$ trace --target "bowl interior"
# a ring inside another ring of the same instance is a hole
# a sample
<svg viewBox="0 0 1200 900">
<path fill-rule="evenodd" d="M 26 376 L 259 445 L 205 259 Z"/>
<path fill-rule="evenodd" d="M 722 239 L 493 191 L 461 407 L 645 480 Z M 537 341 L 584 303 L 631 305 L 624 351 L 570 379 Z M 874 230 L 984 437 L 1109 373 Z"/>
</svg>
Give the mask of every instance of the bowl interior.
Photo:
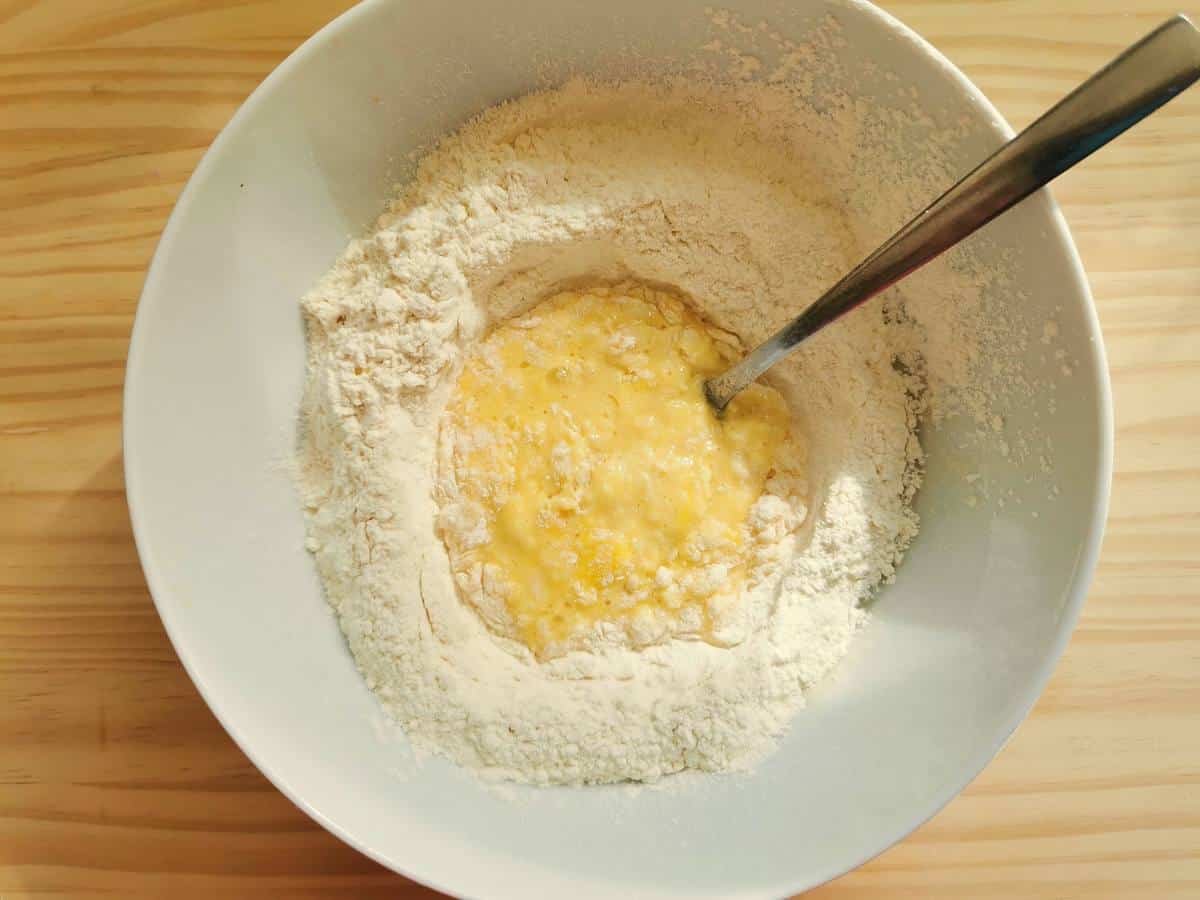
<svg viewBox="0 0 1200 900">
<path fill-rule="evenodd" d="M 947 802 L 992 756 L 1035 701 L 1069 633 L 1094 562 L 1107 494 L 1111 434 L 1106 376 L 1095 318 L 1073 247 L 1052 202 L 1040 195 L 989 227 L 984 253 L 1004 254 L 1023 316 L 1057 319 L 1060 345 L 1078 366 L 1060 391 L 1058 414 L 1039 423 L 1056 448 L 1055 497 L 1035 461 L 1016 466 L 988 450 L 962 449 L 962 430 L 953 424 L 925 434 L 929 474 L 918 503 L 924 526 L 896 581 L 875 602 L 873 621 L 773 755 L 752 775 L 683 781 L 664 789 L 536 789 L 485 786 L 440 760 L 414 761 L 402 740 L 388 732 L 348 653 L 303 546 L 303 519 L 284 464 L 292 450 L 305 360 L 298 299 L 378 212 L 406 155 L 486 106 L 574 69 L 610 74 L 646 60 L 685 60 L 711 38 L 708 19 L 694 3 L 616 0 L 600 7 L 535 0 L 474 16 L 450 15 L 437 4 L 366 4 L 339 20 L 290 58 L 241 110 L 196 171 L 162 239 L 139 307 L 127 377 L 125 450 L 129 500 L 143 565 L 164 622 L 187 669 L 227 729 L 274 783 L 326 826 L 387 865 L 456 894 L 502 896 L 568 891 L 576 897 L 782 895 L 831 878 L 887 847 Z M 798 34 L 832 14 L 845 37 L 842 53 L 865 100 L 886 108 L 899 86 L 914 88 L 940 120 L 969 122 L 951 163 L 961 172 L 1004 138 L 1005 127 L 960 75 L 899 25 L 869 6 L 797 1 L 784 13 L 769 0 L 730 3 L 744 19 Z M 979 471 L 1012 500 L 1004 507 L 967 505 L 966 471 Z M 1060 366 L 1034 347 L 1026 361 L 1033 372 Z M 1015 404 L 1004 417 L 1016 426 L 1031 422 L 1032 409 Z"/>
</svg>

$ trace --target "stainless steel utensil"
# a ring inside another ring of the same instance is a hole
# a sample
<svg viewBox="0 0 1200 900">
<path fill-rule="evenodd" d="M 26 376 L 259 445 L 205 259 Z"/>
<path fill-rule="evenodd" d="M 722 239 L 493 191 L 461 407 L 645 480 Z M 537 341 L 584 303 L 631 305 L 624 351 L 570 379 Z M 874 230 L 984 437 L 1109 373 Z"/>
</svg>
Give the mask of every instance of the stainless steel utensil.
<svg viewBox="0 0 1200 900">
<path fill-rule="evenodd" d="M 1184 15 L 1177 15 L 1137 42 L 955 184 L 793 320 L 724 373 L 704 383 L 708 401 L 720 412 L 742 389 L 807 338 L 942 253 L 1143 119 L 1200 78 L 1200 33 Z"/>
</svg>

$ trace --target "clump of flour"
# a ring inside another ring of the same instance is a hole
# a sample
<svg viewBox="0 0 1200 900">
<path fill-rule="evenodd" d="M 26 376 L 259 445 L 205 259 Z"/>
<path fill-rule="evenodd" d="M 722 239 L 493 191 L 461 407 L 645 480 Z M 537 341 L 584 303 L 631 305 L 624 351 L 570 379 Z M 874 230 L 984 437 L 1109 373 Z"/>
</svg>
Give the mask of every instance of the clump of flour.
<svg viewBox="0 0 1200 900">
<path fill-rule="evenodd" d="M 633 282 L 662 286 L 690 300 L 709 321 L 751 345 L 765 338 L 958 175 L 950 151 L 971 129 L 970 123 L 935 121 L 907 94 L 884 110 L 830 87 L 838 62 L 836 29 L 827 23 L 802 45 L 717 11 L 708 55 L 684 78 L 605 84 L 579 80 L 487 110 L 428 153 L 371 235 L 355 242 L 304 302 L 310 352 L 299 467 L 310 541 L 326 591 L 364 678 L 418 750 L 438 752 L 481 773 L 536 783 L 648 782 L 685 769 L 720 771 L 746 767 L 771 748 L 811 687 L 841 659 L 865 617 L 861 604 L 893 573 L 918 526 L 911 504 L 921 477 L 920 421 L 962 416 L 974 422 L 980 439 L 1007 441 L 1008 426 L 989 408 L 991 394 L 1025 392 L 1017 354 L 994 349 L 1025 347 L 989 309 L 989 297 L 1003 291 L 998 277 L 963 247 L 818 337 L 773 373 L 809 443 L 810 516 L 796 535 L 781 535 L 773 576 L 751 585 L 741 602 L 754 616 L 732 647 L 676 638 L 638 648 L 605 644 L 540 662 L 517 641 L 501 638 L 457 595 L 445 549 L 435 532 L 438 423 L 465 354 L 492 323 L 522 312 L 553 292 L 582 284 Z M 894 134 L 915 126 L 933 135 L 918 157 L 904 156 Z"/>
<path fill-rule="evenodd" d="M 853 261 L 854 237 L 804 152 L 803 135 L 763 129 L 762 111 L 734 93 L 684 83 L 603 85 L 576 80 L 562 89 L 535 94 L 486 112 L 432 151 L 372 236 L 356 242 L 305 300 L 310 358 L 301 464 L 311 543 L 329 597 L 367 682 L 414 742 L 478 770 L 536 783 L 650 780 L 685 769 L 726 770 L 747 764 L 771 746 L 812 686 L 841 658 L 864 616 L 859 603 L 892 574 L 918 524 L 909 504 L 918 484 L 921 454 L 916 434 L 922 384 L 912 368 L 896 361 L 916 340 L 910 325 L 877 309 L 847 319 L 773 374 L 811 441 L 814 513 L 807 527 L 783 548 L 777 576 L 753 586 L 746 606 L 763 611 L 746 638 L 730 648 L 681 639 L 643 648 L 605 646 L 540 662 L 517 642 L 500 640 L 456 594 L 445 549 L 434 532 L 437 422 L 464 351 L 491 322 L 522 310 L 555 288 L 580 278 L 668 284 L 749 345 L 761 340 L 794 311 L 797 297 L 814 297 Z"/>
</svg>

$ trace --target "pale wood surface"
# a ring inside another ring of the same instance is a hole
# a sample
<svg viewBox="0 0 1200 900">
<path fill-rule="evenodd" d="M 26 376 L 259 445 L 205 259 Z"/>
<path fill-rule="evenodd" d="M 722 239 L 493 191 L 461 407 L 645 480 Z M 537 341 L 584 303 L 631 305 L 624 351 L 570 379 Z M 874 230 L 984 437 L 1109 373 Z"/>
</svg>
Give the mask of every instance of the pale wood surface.
<svg viewBox="0 0 1200 900">
<path fill-rule="evenodd" d="M 201 0 L 0 0 L 0 898 L 47 896 L 427 896 L 428 892 L 379 868 L 318 828 L 267 783 L 224 734 L 184 674 L 158 622 L 131 541 L 121 475 L 120 412 L 125 347 L 145 269 L 176 195 L 212 138 L 269 69 L 344 6 L 339 2 L 205 2 Z M 1056 191 L 1078 241 L 1100 308 L 1114 379 L 1118 444 L 1112 510 L 1102 563 L 1080 627 L 1035 713 L 986 772 L 940 815 L 878 860 L 816 893 L 824 898 L 1200 897 L 1200 307 L 1200 91 L 1189 95 L 1061 181 Z M 1140 0 L 903 1 L 884 4 L 959 63 L 1018 127 L 1174 8 Z"/>
</svg>

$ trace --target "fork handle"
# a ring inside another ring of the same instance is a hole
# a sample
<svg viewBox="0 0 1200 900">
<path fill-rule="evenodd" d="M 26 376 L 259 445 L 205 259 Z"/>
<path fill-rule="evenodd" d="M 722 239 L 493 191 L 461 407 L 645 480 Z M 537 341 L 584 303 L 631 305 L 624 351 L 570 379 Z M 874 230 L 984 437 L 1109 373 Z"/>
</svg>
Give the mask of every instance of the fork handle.
<svg viewBox="0 0 1200 900">
<path fill-rule="evenodd" d="M 1160 107 L 1200 78 L 1200 33 L 1184 15 L 1176 15 L 1134 44 L 960 180 L 800 314 L 726 372 L 704 383 L 708 400 L 721 411 L 736 394 L 804 340 L 956 244 Z"/>
</svg>

